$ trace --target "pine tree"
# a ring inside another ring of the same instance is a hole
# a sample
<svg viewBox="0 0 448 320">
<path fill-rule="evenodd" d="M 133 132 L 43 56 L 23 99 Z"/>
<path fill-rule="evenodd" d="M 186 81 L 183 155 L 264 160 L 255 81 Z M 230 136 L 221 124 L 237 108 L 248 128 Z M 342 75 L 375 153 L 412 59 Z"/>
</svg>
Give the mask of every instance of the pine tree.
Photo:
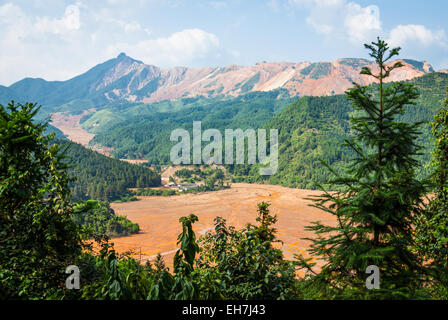
<svg viewBox="0 0 448 320">
<path fill-rule="evenodd" d="M 421 258 L 414 252 L 415 239 L 412 230 L 412 225 L 422 213 L 422 197 L 425 193 L 425 186 L 414 178 L 419 148 L 415 143 L 420 123 L 411 124 L 397 121 L 397 117 L 405 112 L 406 105 L 414 104 L 419 92 L 409 83 L 401 83 L 386 84 L 385 80 L 389 77 L 392 71 L 403 66 L 401 62 L 386 63 L 399 54 L 400 48 L 389 49 L 388 44 L 378 38 L 377 42 L 365 45 L 376 62 L 377 70 L 364 67 L 360 73 L 375 78 L 377 85 L 361 86 L 355 83 L 353 87 L 345 92 L 355 111 L 351 119 L 352 137 L 346 141 L 346 145 L 354 151 L 356 155 L 342 176 L 338 176 L 333 182 L 342 185 L 341 190 L 337 192 L 326 192 L 321 196 L 314 198 L 314 206 L 334 215 L 337 221 L 336 226 L 326 226 L 318 222 L 306 228 L 315 232 L 319 237 L 311 241 L 310 254 L 324 261 L 321 271 L 312 281 L 319 288 L 338 297 L 353 298 L 390 298 L 395 299 L 417 297 L 426 277 L 426 270 L 422 266 Z M 370 265 L 376 265 L 380 271 L 380 289 L 367 290 L 366 285 L 366 268 Z M 311 270 L 316 265 L 309 260 L 299 256 L 299 266 Z"/>
</svg>

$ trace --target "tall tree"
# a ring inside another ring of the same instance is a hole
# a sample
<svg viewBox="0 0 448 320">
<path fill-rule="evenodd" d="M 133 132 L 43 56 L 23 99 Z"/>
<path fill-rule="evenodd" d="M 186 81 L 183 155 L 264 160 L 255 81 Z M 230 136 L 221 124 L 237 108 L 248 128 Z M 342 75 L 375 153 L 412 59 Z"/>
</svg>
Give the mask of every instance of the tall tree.
<svg viewBox="0 0 448 320">
<path fill-rule="evenodd" d="M 73 263 L 73 259 L 81 250 L 77 227 L 71 219 L 71 208 L 69 202 L 69 179 L 66 173 L 67 166 L 62 160 L 62 153 L 58 145 L 51 144 L 55 134 L 43 135 L 47 124 L 35 123 L 33 119 L 39 109 L 36 105 L 27 103 L 23 105 L 12 102 L 5 107 L 0 104 L 0 276 L 0 295 L 4 297 L 21 298 L 42 298 L 63 285 L 66 277 L 65 268 Z"/>
<path fill-rule="evenodd" d="M 420 151 L 415 141 L 419 131 L 419 123 L 411 124 L 397 121 L 397 117 L 405 112 L 406 105 L 415 104 L 418 93 L 413 85 L 406 83 L 385 84 L 385 80 L 389 77 L 392 71 L 403 66 L 401 62 L 387 63 L 395 56 L 399 54 L 400 48 L 389 49 L 387 43 L 379 39 L 365 46 L 376 63 L 375 71 L 365 66 L 360 73 L 375 78 L 377 86 L 361 86 L 355 83 L 353 88 L 346 91 L 346 96 L 350 100 L 355 111 L 351 119 L 352 138 L 346 140 L 346 144 L 356 155 L 343 175 L 336 178 L 334 182 L 342 186 L 339 192 L 326 192 L 321 196 L 314 198 L 314 206 L 330 213 L 336 217 L 338 223 L 334 226 L 326 226 L 318 222 L 307 228 L 320 236 L 316 239 L 307 239 L 313 242 L 309 253 L 325 261 L 321 271 L 314 279 L 323 288 L 330 288 L 334 295 L 341 297 L 374 298 L 409 298 L 418 295 L 426 275 L 420 258 L 414 251 L 415 240 L 412 230 L 412 224 L 422 212 L 422 197 L 425 193 L 425 186 L 415 178 L 414 171 L 418 165 L 416 158 Z M 370 265 L 376 265 L 380 271 L 380 289 L 367 290 L 366 285 L 366 268 Z M 310 270 L 316 265 L 309 260 L 299 256 L 299 265 Z"/>
</svg>

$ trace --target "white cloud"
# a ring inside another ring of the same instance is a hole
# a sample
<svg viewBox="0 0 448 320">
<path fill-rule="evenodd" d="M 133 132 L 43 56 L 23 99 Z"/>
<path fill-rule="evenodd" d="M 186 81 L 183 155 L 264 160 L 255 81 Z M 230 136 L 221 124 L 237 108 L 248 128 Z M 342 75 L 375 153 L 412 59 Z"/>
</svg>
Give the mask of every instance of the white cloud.
<svg viewBox="0 0 448 320">
<path fill-rule="evenodd" d="M 0 19 L 1 24 L 10 24 L 18 20 L 18 19 L 22 19 L 24 18 L 24 14 L 20 8 L 12 3 L 7 3 L 2 6 L 0 6 L 0 15 L 1 21 Z"/>
<path fill-rule="evenodd" d="M 76 66 L 69 63 L 63 63 L 61 58 L 57 61 L 59 56 L 67 56 L 68 52 L 72 52 L 79 44 L 72 41 L 78 37 L 77 32 L 81 28 L 79 7 L 72 5 L 67 6 L 63 14 L 58 18 L 40 17 L 32 17 L 28 15 L 18 6 L 12 3 L 0 4 L 0 71 L 0 83 L 7 84 L 27 76 L 32 77 L 38 77 L 65 78 L 69 75 L 73 75 Z M 61 43 L 66 47 L 63 53 L 61 50 Z"/>
<path fill-rule="evenodd" d="M 383 30 L 379 7 L 374 5 L 361 5 L 354 0 L 288 0 L 289 8 L 296 12 L 301 11 L 305 13 L 305 21 L 317 34 L 322 35 L 325 45 L 330 48 L 344 52 L 351 51 L 356 53 L 349 55 L 363 55 L 362 43 L 374 41 L 377 36 L 386 39 L 390 47 L 402 46 L 403 50 L 400 53 L 401 57 L 419 60 L 426 60 L 435 64 L 444 65 L 441 58 L 448 55 L 448 38 L 444 30 L 432 30 L 423 25 L 411 24 L 394 26 L 388 30 Z"/>
<path fill-rule="evenodd" d="M 271 8 L 275 13 L 279 12 L 280 8 L 278 1 L 279 0 L 270 0 L 270 1 L 266 3 L 267 6 Z"/>
<path fill-rule="evenodd" d="M 425 47 L 434 46 L 432 45 L 445 47 L 447 39 L 444 30 L 433 31 L 428 29 L 422 25 L 416 25 L 411 24 L 407 25 L 399 25 L 394 28 L 390 31 L 388 43 L 392 46 L 417 45 L 421 45 Z"/>
<path fill-rule="evenodd" d="M 75 0 L 72 4 L 61 8 L 59 14 L 48 15 L 45 5 L 39 8 L 41 14 L 29 13 L 16 2 L 0 3 L 0 71 L 0 84 L 8 85 L 25 77 L 38 77 L 50 80 L 65 80 L 77 75 L 123 51 L 135 58 L 150 63 L 170 67 L 177 65 L 203 65 L 208 58 L 217 61 L 222 58 L 219 54 L 231 55 L 223 49 L 217 36 L 201 29 L 191 28 L 162 37 L 154 37 L 144 21 L 129 19 L 129 14 L 121 15 L 121 11 L 115 11 L 108 7 L 87 5 Z M 125 0 L 112 0 L 118 5 Z"/>
<path fill-rule="evenodd" d="M 187 64 L 195 60 L 204 58 L 219 48 L 220 44 L 218 37 L 211 33 L 206 32 L 200 29 L 186 29 L 179 32 L 174 33 L 168 37 L 144 40 L 138 42 L 134 44 L 128 43 L 118 43 L 109 47 L 108 51 L 111 55 L 120 52 L 125 52 L 129 55 L 140 59 L 149 64 L 162 65 L 174 65 Z"/>
<path fill-rule="evenodd" d="M 35 26 L 38 32 L 46 32 L 56 34 L 62 34 L 80 29 L 80 12 L 78 6 L 74 5 L 69 5 L 66 9 L 64 15 L 59 19 L 53 19 L 46 17 L 42 18 L 38 17 Z"/>
<path fill-rule="evenodd" d="M 129 32 L 143 32 L 147 34 L 145 35 L 150 35 L 151 31 L 147 28 L 144 27 L 139 23 L 135 21 L 126 21 L 119 19 L 117 19 L 108 15 L 107 11 L 103 10 L 95 15 L 95 18 L 98 23 L 103 24 L 107 24 L 113 26 L 118 26 L 123 30 L 128 33 Z"/>
<path fill-rule="evenodd" d="M 213 8 L 218 9 L 222 9 L 227 7 L 228 5 L 228 3 L 224 1 L 212 1 L 209 3 Z"/>
<path fill-rule="evenodd" d="M 361 41 L 366 41 L 382 32 L 379 8 L 373 5 L 364 7 L 354 2 L 348 2 L 345 0 L 289 0 L 289 4 L 293 7 L 298 8 L 304 8 L 310 12 L 305 21 L 319 34 L 330 36 L 334 38 L 344 38 L 354 43 L 358 43 Z"/>
<path fill-rule="evenodd" d="M 379 8 L 376 6 L 371 5 L 364 8 L 357 4 L 350 1 L 346 6 L 347 13 L 344 20 L 344 24 L 348 36 L 351 41 L 357 43 L 367 41 L 379 35 L 382 31 Z"/>
</svg>

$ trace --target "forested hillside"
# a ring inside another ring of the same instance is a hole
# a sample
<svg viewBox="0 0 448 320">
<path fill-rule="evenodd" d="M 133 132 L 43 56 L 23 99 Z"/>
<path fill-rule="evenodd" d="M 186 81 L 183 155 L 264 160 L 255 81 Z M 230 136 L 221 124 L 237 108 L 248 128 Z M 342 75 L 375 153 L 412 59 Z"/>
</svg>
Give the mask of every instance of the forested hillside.
<svg viewBox="0 0 448 320">
<path fill-rule="evenodd" d="M 279 130 L 279 165 L 277 173 L 270 177 L 263 177 L 258 174 L 260 166 L 237 165 L 229 167 L 236 181 L 263 182 L 288 186 L 307 188 L 315 188 L 317 182 L 326 182 L 330 173 L 319 162 L 319 158 L 331 164 L 334 170 L 339 171 L 343 163 L 350 159 L 351 154 L 347 148 L 340 147 L 349 133 L 349 120 L 348 116 L 351 109 L 350 104 L 343 95 L 329 97 L 304 97 L 299 99 L 266 124 L 266 128 L 274 128 Z"/>
<path fill-rule="evenodd" d="M 133 223 L 124 216 L 118 216 L 110 206 L 109 202 L 105 202 L 96 200 L 88 200 L 84 202 L 74 205 L 73 221 L 82 228 L 83 233 L 85 233 L 86 238 L 100 237 L 105 236 L 111 237 L 118 236 L 126 236 L 126 235 L 138 233 L 139 227 L 137 223 Z"/>
<path fill-rule="evenodd" d="M 60 139 L 65 140 L 67 139 L 65 135 L 62 131 L 55 127 L 50 124 L 48 124 L 45 131 L 46 134 L 54 133 L 55 135 L 55 139 Z"/>
<path fill-rule="evenodd" d="M 128 188 L 140 188 L 160 185 L 160 175 L 149 168 L 131 164 L 115 159 L 110 158 L 88 149 L 76 143 L 69 143 L 66 155 L 66 161 L 72 165 L 68 171 L 69 175 L 77 179 L 70 183 L 73 198 L 76 200 L 87 199 L 110 200 L 118 199 L 121 196 L 126 193 Z M 68 142 L 59 141 L 62 145 Z"/>
<path fill-rule="evenodd" d="M 141 255 L 116 251 L 108 236 L 136 233 L 140 227 L 123 217 L 116 216 L 108 203 L 95 200 L 74 204 L 70 192 L 79 197 L 113 198 L 130 186 L 143 187 L 160 182 L 160 177 L 151 170 L 112 159 L 64 140 L 54 141 L 54 135 L 45 134 L 46 124 L 34 119 L 39 109 L 35 103 L 0 105 L 0 299 L 25 300 L 327 300 L 448 300 L 448 258 L 447 251 L 448 227 L 448 97 L 442 89 L 448 86 L 448 75 L 433 74 L 413 83 L 384 84 L 392 69 L 403 67 L 399 62 L 390 67 L 383 62 L 399 54 L 399 47 L 388 52 L 388 45 L 379 39 L 367 46 L 378 65 L 379 73 L 366 68 L 361 72 L 380 80 L 376 87 L 356 86 L 346 92 L 346 96 L 319 98 L 302 97 L 263 126 L 280 130 L 280 171 L 267 182 L 301 184 L 306 174 L 317 182 L 325 182 L 333 171 L 341 172 L 338 192 L 318 192 L 311 196 L 311 206 L 333 216 L 301 227 L 292 222 L 288 225 L 298 237 L 307 235 L 305 249 L 294 250 L 292 260 L 284 255 L 286 247 L 275 224 L 286 215 L 272 214 L 267 195 L 257 193 L 256 223 L 247 223 L 241 228 L 230 225 L 242 204 L 223 207 L 231 212 L 229 223 L 222 217 L 215 217 L 213 227 L 197 232 L 203 225 L 193 225 L 200 219 L 194 213 L 185 216 L 175 213 L 180 225 L 171 269 L 167 268 L 160 252 L 154 261 L 143 263 Z M 235 125 L 256 125 L 257 116 L 249 110 L 254 123 L 235 114 L 224 119 Z M 417 173 L 431 156 L 431 181 L 420 179 Z M 177 170 L 175 176 L 187 178 L 201 174 L 197 171 Z M 292 207 L 288 214 L 311 216 L 306 209 Z M 321 158 L 328 164 L 326 175 L 316 161 Z M 207 219 L 217 213 L 201 204 Z M 427 127 L 420 132 L 418 121 L 432 120 Z M 212 173 L 214 179 L 223 178 L 224 172 L 219 169 Z M 241 176 L 258 179 L 253 173 L 255 166 Z M 80 182 L 70 188 L 70 176 L 77 176 Z M 265 315 L 265 305 L 260 303 L 263 313 L 249 309 L 250 314 Z M 345 137 L 350 152 L 340 146 Z M 208 125 L 223 125 L 211 118 Z M 430 137 L 436 141 L 430 148 Z M 151 215 L 144 217 L 155 223 Z M 153 237 L 155 229 L 148 232 Z"/>
<path fill-rule="evenodd" d="M 155 164 L 168 164 L 170 148 L 176 143 L 169 141 L 171 130 L 178 128 L 185 128 L 191 132 L 193 121 L 202 121 L 202 129 L 217 128 L 223 133 L 225 128 L 274 128 L 279 130 L 279 168 L 277 173 L 270 177 L 263 177 L 259 175 L 258 165 L 251 166 L 245 165 L 229 166 L 235 181 L 260 182 L 296 187 L 314 189 L 327 184 L 331 175 L 318 160 L 325 160 L 337 173 L 353 155 L 350 150 L 341 146 L 349 134 L 349 117 L 353 111 L 351 104 L 343 94 L 325 97 L 303 97 L 286 106 L 292 99 L 285 96 L 281 90 L 267 93 L 252 93 L 232 99 L 210 99 L 200 98 L 161 102 L 148 105 L 120 105 L 91 114 L 83 119 L 83 127 L 97 134 L 92 142 L 114 148 L 114 156 L 122 158 L 144 158 Z M 415 106 L 410 106 L 400 120 L 411 122 L 430 121 L 438 110 L 444 95 L 444 88 L 448 83 L 448 75 L 443 73 L 432 73 L 409 81 L 416 85 L 421 94 Z M 422 176 L 428 172 L 427 165 L 431 159 L 428 150 L 432 147 L 429 126 L 425 124 L 417 141 L 425 150 L 420 157 L 421 165 L 419 175 Z"/>
<path fill-rule="evenodd" d="M 315 189 L 321 183 L 324 187 L 333 175 L 318 161 L 321 159 L 331 166 L 334 171 L 339 172 L 353 155 L 353 151 L 341 146 L 345 139 L 350 135 L 349 122 L 349 116 L 353 114 L 351 104 L 343 94 L 330 97 L 302 97 L 285 109 L 265 125 L 266 128 L 277 128 L 279 132 L 279 168 L 277 173 L 270 177 L 263 177 L 259 175 L 258 165 L 251 166 L 243 165 L 233 166 L 229 168 L 234 175 L 235 181 L 261 182 L 273 184 L 280 184 L 285 186 Z M 440 109 L 448 82 L 448 75 L 441 73 L 432 73 L 408 82 L 415 84 L 421 94 L 416 105 L 411 105 L 400 119 L 409 122 L 427 122 L 422 127 L 422 134 L 417 138 L 417 143 L 424 147 L 420 160 L 419 176 L 428 173 L 428 165 L 431 159 L 430 152 L 433 146 L 428 123 Z"/>
<path fill-rule="evenodd" d="M 222 132 L 226 129 L 232 128 L 236 129 L 259 128 L 294 100 L 282 90 L 267 92 L 254 92 L 239 97 L 227 99 L 216 99 L 196 98 L 168 101 L 146 105 L 128 106 L 124 105 L 97 112 L 82 119 L 82 127 L 97 134 L 91 143 L 114 148 L 113 155 L 118 158 L 126 158 L 135 159 L 144 158 L 153 164 L 168 164 L 171 147 L 177 142 L 170 142 L 171 131 L 177 128 L 185 128 L 191 132 L 193 121 L 201 121 L 203 130 L 210 128 L 216 128 Z"/>
</svg>

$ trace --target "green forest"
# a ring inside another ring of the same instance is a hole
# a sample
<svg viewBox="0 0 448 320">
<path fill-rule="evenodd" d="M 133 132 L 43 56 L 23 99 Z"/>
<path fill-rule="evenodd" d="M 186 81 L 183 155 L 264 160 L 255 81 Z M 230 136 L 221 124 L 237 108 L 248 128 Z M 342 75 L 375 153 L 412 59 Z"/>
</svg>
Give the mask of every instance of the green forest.
<svg viewBox="0 0 448 320">
<path fill-rule="evenodd" d="M 227 128 L 238 129 L 256 128 L 279 129 L 279 169 L 275 175 L 267 177 L 259 176 L 259 165 L 231 165 L 226 167 L 232 175 L 234 182 L 266 183 L 298 188 L 317 189 L 324 187 L 336 188 L 338 186 L 330 183 L 331 174 L 321 162 L 329 164 L 335 172 L 340 172 L 353 156 L 352 149 L 343 146 L 344 141 L 352 134 L 350 127 L 350 117 L 356 114 L 345 95 L 338 95 L 319 97 L 304 97 L 294 100 L 281 90 L 269 92 L 255 92 L 229 99 L 192 98 L 173 101 L 164 101 L 147 105 L 123 105 L 87 115 L 82 121 L 84 128 L 97 134 L 91 143 L 115 148 L 113 153 L 116 157 L 134 159 L 144 158 L 153 164 L 169 164 L 169 153 L 175 142 L 169 142 L 170 132 L 177 128 L 184 128 L 191 132 L 193 121 L 201 121 L 202 129 L 215 128 L 223 132 Z M 397 119 L 411 123 L 424 122 L 421 129 L 422 133 L 416 140 L 424 148 L 418 158 L 422 165 L 417 170 L 421 178 L 429 173 L 430 151 L 433 147 L 429 123 L 433 118 L 444 98 L 445 89 L 448 84 L 448 74 L 433 72 L 406 82 L 416 86 L 420 93 L 415 105 L 409 105 L 404 114 L 398 115 Z M 393 82 L 385 85 L 392 86 Z"/>
<path fill-rule="evenodd" d="M 88 200 L 77 204 L 73 205 L 73 219 L 76 224 L 80 226 L 87 239 L 94 238 L 124 236 L 137 233 L 139 232 L 139 224 L 133 223 L 123 216 L 117 216 L 110 206 L 108 202 L 95 200 Z"/>
<path fill-rule="evenodd" d="M 97 134 L 90 143 L 114 148 L 112 154 L 117 158 L 140 159 L 146 159 L 152 164 L 169 164 L 170 151 L 174 143 L 169 140 L 171 131 L 178 128 L 183 128 L 191 132 L 193 121 L 201 121 L 203 130 L 210 128 L 215 128 L 223 132 L 227 128 L 260 128 L 267 120 L 272 118 L 293 101 L 283 89 L 269 92 L 253 92 L 234 98 L 189 98 L 173 101 L 164 101 L 147 105 L 139 105 L 125 104 L 118 107 L 108 108 L 86 116 L 81 120 L 83 128 Z"/>
<path fill-rule="evenodd" d="M 340 173 L 354 155 L 354 151 L 344 145 L 344 141 L 353 134 L 350 125 L 350 117 L 355 116 L 358 112 L 351 107 L 352 103 L 348 100 L 346 95 L 337 95 L 328 97 L 302 97 L 290 105 L 266 124 L 264 128 L 268 129 L 275 128 L 279 129 L 279 168 L 276 174 L 268 177 L 259 176 L 259 166 L 237 165 L 228 167 L 235 181 L 255 182 L 260 183 L 279 184 L 284 186 L 309 189 L 334 188 L 338 186 L 331 183 L 332 173 L 326 169 L 326 165 L 330 165 L 333 171 Z M 429 164 L 431 160 L 431 151 L 433 147 L 429 124 L 437 113 L 445 97 L 445 89 L 448 84 L 448 74 L 440 73 L 431 73 L 407 82 L 414 85 L 420 93 L 415 104 L 407 106 L 406 110 L 403 114 L 397 115 L 397 120 L 413 123 L 422 122 L 421 133 L 415 140 L 423 149 L 417 157 L 421 165 L 416 169 L 419 177 L 423 177 L 429 174 Z M 386 87 L 393 86 L 393 83 L 387 83 Z"/>
<path fill-rule="evenodd" d="M 160 178 L 160 174 L 148 168 L 131 164 L 102 155 L 94 151 L 85 148 L 78 144 L 61 140 L 56 141 L 64 148 L 67 148 L 66 154 L 66 161 L 69 166 L 68 172 L 70 176 L 74 177 L 74 180 L 69 183 L 72 195 L 75 200 L 84 200 L 88 199 L 105 200 L 113 201 L 119 199 L 128 193 L 128 188 L 141 188 L 159 186 L 161 182 Z"/>
<path fill-rule="evenodd" d="M 123 217 L 117 217 L 105 201 L 73 201 L 76 186 L 79 199 L 112 197 L 131 185 L 141 188 L 160 183 L 159 176 L 147 168 L 134 166 L 101 156 L 74 144 L 69 146 L 47 131 L 48 124 L 35 119 L 40 108 L 34 103 L 0 105 L 0 299 L 24 300 L 295 300 L 363 299 L 368 300 L 447 300 L 448 295 L 448 88 L 445 75 L 435 74 L 409 82 L 385 83 L 390 74 L 403 66 L 400 62 L 386 64 L 400 52 L 379 39 L 364 46 L 378 66 L 376 71 L 363 67 L 361 74 L 379 79 L 376 86 L 354 85 L 345 95 L 322 98 L 301 98 L 275 116 L 287 105 L 274 93 L 278 108 L 263 109 L 272 119 L 265 125 L 250 109 L 243 109 L 250 118 L 245 125 L 280 126 L 281 169 L 275 183 L 298 185 L 307 179 L 324 190 L 321 195 L 313 197 L 312 205 L 334 216 L 337 221 L 335 227 L 316 221 L 306 228 L 317 237 L 308 239 L 311 244 L 307 252 L 315 259 L 296 254 L 293 260 L 286 260 L 277 245 L 276 216 L 266 201 L 253 208 L 255 222 L 238 229 L 219 216 L 215 218 L 213 231 L 197 237 L 194 227 L 199 218 L 193 214 L 179 218 L 179 232 L 172 270 L 167 268 L 162 257 L 143 265 L 129 255 L 116 253 L 109 237 L 138 232 L 138 226 Z M 234 124 L 243 127 L 237 106 L 236 112 L 220 120 L 219 111 L 232 113 L 232 109 L 217 110 L 208 121 L 205 110 L 191 108 L 190 115 L 204 114 L 203 122 L 214 126 Z M 142 142 L 137 150 L 121 140 L 117 153 L 137 155 L 141 153 L 162 160 L 162 156 L 145 151 L 156 147 Z M 67 289 L 67 266 L 77 265 L 82 276 L 82 285 L 76 290 Z M 116 139 L 126 137 L 125 130 L 136 130 L 132 139 L 146 128 L 136 121 L 128 128 L 110 127 L 118 131 Z M 366 271 L 373 267 L 379 269 L 381 282 L 366 280 Z M 177 172 L 182 178 L 194 174 L 185 170 Z M 163 118 L 161 112 L 154 117 L 154 124 Z M 244 176 L 237 167 L 232 169 L 236 176 Z M 212 176 L 219 180 L 223 172 L 215 171 Z M 190 118 L 179 113 L 179 118 L 190 123 Z M 78 176 L 79 185 L 73 184 L 72 176 Z M 297 276 L 297 271 L 305 272 L 303 277 Z M 93 249 L 92 237 L 99 251 Z M 323 263 L 318 270 L 316 259 Z M 111 186 L 121 183 L 120 188 Z"/>
</svg>

